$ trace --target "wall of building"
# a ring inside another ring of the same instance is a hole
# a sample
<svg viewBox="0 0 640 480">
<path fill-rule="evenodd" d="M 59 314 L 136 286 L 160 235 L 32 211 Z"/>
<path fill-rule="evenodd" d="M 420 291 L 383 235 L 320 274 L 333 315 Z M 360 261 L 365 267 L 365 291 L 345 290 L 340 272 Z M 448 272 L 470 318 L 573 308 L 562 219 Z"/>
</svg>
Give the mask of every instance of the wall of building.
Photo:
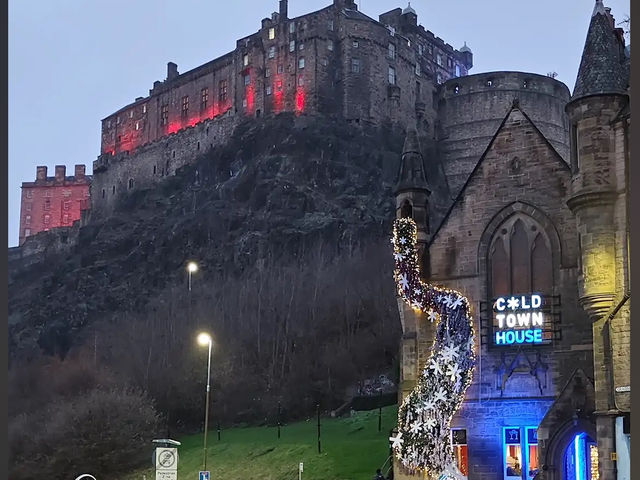
<svg viewBox="0 0 640 480">
<path fill-rule="evenodd" d="M 82 211 L 90 207 L 90 191 L 91 177 L 85 175 L 85 165 L 75 165 L 75 176 L 66 176 L 66 167 L 58 164 L 55 168 L 55 177 L 47 176 L 47 166 L 37 166 L 36 180 L 32 182 L 22 182 L 20 216 L 19 245 L 22 245 L 27 237 L 32 236 L 40 232 L 62 227 L 71 227 L 75 221 L 80 220 Z"/>
<path fill-rule="evenodd" d="M 552 78 L 535 74 L 519 72 L 491 72 L 448 80 L 439 91 L 438 112 L 439 128 L 437 134 L 439 151 L 453 196 L 457 194 L 498 128 L 516 98 L 524 110 L 564 160 L 569 163 L 569 133 L 568 122 L 564 108 L 570 97 L 568 89 L 564 84 Z"/>
</svg>

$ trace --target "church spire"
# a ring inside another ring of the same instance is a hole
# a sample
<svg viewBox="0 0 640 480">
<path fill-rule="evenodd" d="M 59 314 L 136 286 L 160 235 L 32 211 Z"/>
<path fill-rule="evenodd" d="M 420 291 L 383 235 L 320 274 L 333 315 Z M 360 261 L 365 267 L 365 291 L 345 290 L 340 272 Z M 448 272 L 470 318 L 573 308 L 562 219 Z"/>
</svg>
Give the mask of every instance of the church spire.
<svg viewBox="0 0 640 480">
<path fill-rule="evenodd" d="M 429 192 L 418 136 L 415 127 L 409 127 L 406 134 L 395 191 L 396 195 L 402 191 L 417 190 Z"/>
</svg>

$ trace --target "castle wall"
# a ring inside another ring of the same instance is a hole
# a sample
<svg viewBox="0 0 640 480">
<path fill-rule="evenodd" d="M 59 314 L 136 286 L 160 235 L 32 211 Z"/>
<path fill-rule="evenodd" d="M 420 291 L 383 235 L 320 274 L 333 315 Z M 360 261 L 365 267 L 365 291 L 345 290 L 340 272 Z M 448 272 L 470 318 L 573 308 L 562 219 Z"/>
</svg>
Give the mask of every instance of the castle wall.
<svg viewBox="0 0 640 480">
<path fill-rule="evenodd" d="M 518 99 L 520 105 L 564 160 L 569 163 L 569 127 L 564 108 L 570 97 L 567 87 L 560 82 L 549 77 L 529 73 L 515 72 L 491 72 L 449 80 L 440 89 L 438 112 L 439 127 L 438 131 L 439 149 L 453 197 L 457 194 L 492 138 L 512 104 L 514 99 Z"/>
</svg>

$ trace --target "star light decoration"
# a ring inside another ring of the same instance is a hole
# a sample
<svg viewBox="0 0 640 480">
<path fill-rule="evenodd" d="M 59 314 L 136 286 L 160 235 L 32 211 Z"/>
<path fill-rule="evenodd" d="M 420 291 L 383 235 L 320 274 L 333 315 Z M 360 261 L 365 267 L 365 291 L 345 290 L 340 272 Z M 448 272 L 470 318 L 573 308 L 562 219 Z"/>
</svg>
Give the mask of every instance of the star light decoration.
<svg viewBox="0 0 640 480">
<path fill-rule="evenodd" d="M 413 220 L 404 218 L 395 220 L 392 242 L 394 248 L 395 268 L 394 275 L 399 296 L 413 308 L 427 314 L 429 321 L 436 322 L 436 333 L 430 356 L 414 389 L 403 401 L 398 413 L 398 436 L 391 438 L 393 451 L 404 467 L 411 471 L 426 473 L 428 478 L 456 478 L 457 469 L 453 458 L 450 435 L 450 421 L 462 404 L 465 392 L 472 380 L 472 373 L 475 362 L 473 328 L 469 302 L 464 296 L 453 290 L 424 283 L 420 280 L 417 248 L 417 227 Z"/>
</svg>

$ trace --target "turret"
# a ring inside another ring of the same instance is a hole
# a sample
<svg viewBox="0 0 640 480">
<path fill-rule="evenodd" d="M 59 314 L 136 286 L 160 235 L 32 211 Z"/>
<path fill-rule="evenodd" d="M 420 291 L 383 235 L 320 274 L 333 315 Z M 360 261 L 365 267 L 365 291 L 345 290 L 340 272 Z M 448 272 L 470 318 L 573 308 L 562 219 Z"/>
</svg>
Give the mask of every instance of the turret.
<svg viewBox="0 0 640 480">
<path fill-rule="evenodd" d="M 416 222 L 418 230 L 418 242 L 423 272 L 428 272 L 426 257 L 426 247 L 430 239 L 429 214 L 428 198 L 431 193 L 428 186 L 417 132 L 415 127 L 409 127 L 406 134 L 399 170 L 397 182 L 395 187 L 396 213 L 396 218 L 411 218 Z"/>
<path fill-rule="evenodd" d="M 469 70 L 473 67 L 473 54 L 471 50 L 467 45 L 465 40 L 463 47 L 461 47 L 459 51 L 461 54 L 463 63 L 466 69 Z"/>
</svg>

